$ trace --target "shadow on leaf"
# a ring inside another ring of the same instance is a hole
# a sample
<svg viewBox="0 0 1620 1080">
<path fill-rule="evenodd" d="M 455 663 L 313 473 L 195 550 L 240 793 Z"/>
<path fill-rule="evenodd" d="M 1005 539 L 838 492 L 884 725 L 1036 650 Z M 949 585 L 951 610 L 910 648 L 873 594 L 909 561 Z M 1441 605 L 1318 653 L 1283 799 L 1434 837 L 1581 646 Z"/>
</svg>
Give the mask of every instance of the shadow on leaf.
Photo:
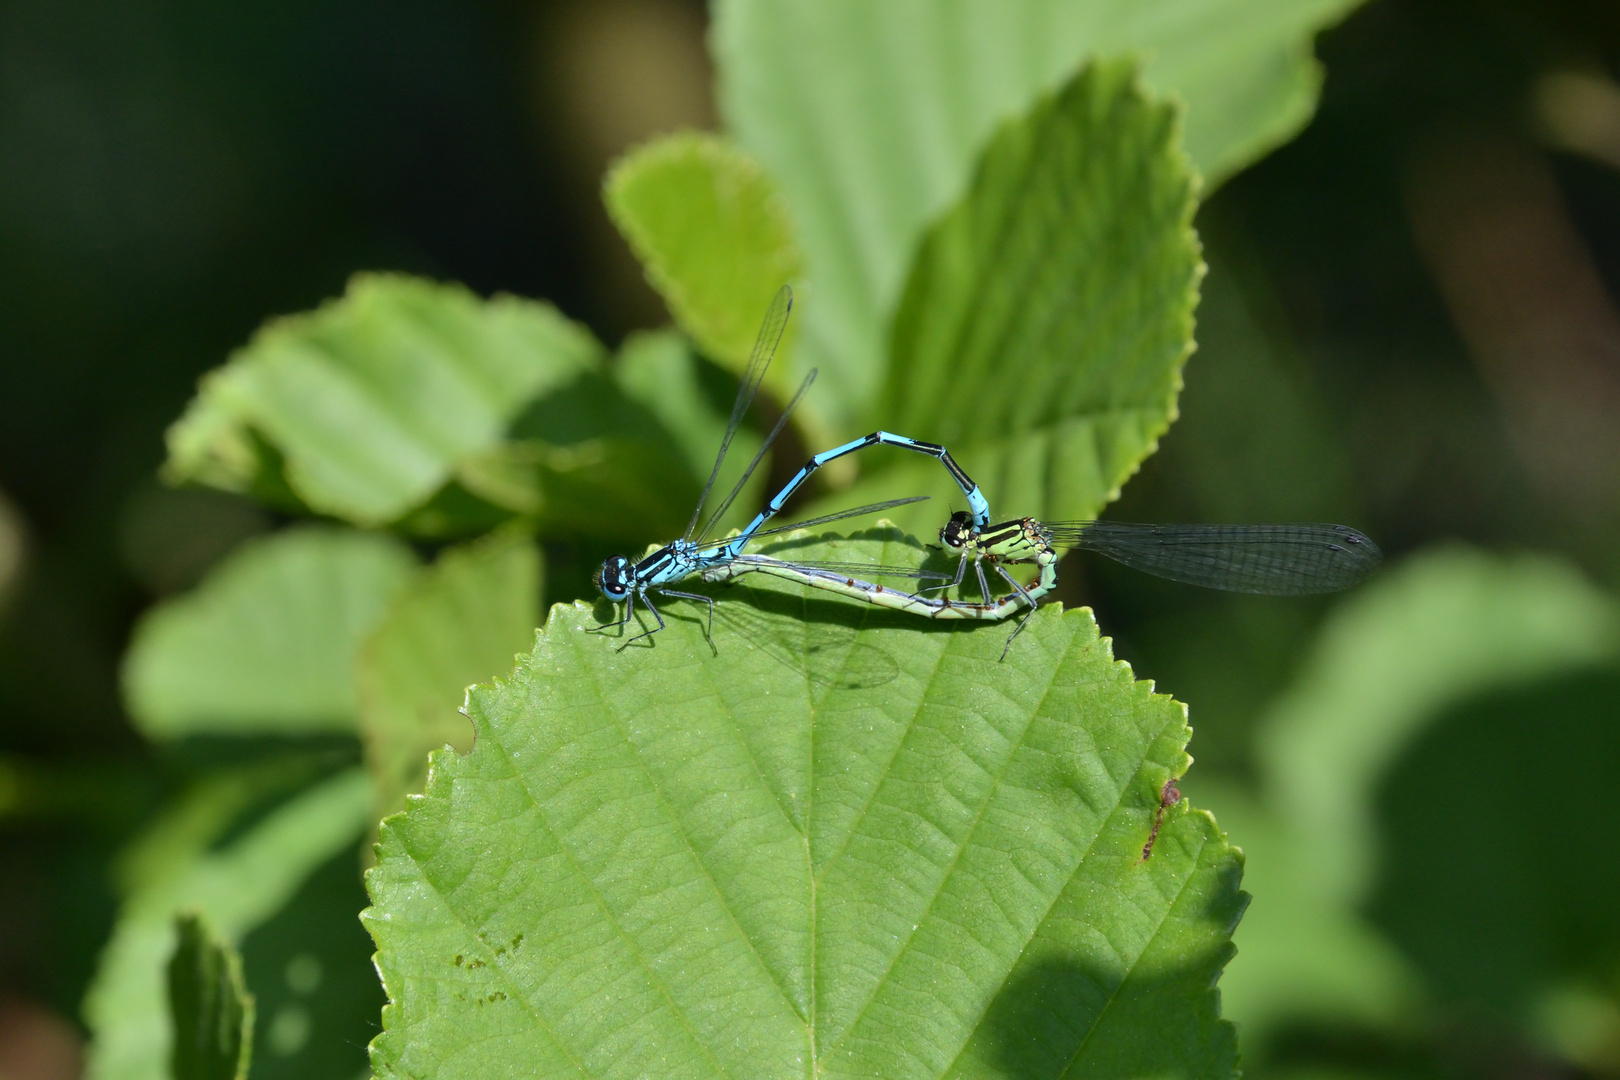
<svg viewBox="0 0 1620 1080">
<path fill-rule="evenodd" d="M 1124 975 L 1071 958 L 1054 958 L 1034 963 L 1015 973 L 990 1004 L 978 1034 L 963 1053 L 991 1073 L 1013 1080 L 1046 1080 L 1074 1076 L 1185 1076 L 1226 1075 L 1220 1065 L 1232 1059 L 1234 1028 L 1208 1010 L 1191 1007 L 1204 996 L 1189 996 L 1176 990 L 1197 984 L 1196 970 L 1202 963 L 1148 974 L 1137 968 Z M 1119 1037 L 1123 1029 L 1135 1033 L 1129 1040 Z"/>
</svg>

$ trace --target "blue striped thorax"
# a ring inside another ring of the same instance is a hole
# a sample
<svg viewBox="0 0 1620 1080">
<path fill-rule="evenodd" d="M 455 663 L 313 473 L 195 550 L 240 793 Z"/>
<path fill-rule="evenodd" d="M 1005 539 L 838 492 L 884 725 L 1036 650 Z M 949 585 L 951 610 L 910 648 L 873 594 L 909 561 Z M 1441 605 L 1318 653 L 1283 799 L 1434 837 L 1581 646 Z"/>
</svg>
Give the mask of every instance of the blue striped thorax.
<svg viewBox="0 0 1620 1080">
<path fill-rule="evenodd" d="M 638 583 L 645 585 L 658 585 L 687 576 L 691 571 L 696 561 L 694 554 L 695 546 L 689 541 L 681 539 L 659 549 L 636 564 L 634 571 Z"/>
</svg>

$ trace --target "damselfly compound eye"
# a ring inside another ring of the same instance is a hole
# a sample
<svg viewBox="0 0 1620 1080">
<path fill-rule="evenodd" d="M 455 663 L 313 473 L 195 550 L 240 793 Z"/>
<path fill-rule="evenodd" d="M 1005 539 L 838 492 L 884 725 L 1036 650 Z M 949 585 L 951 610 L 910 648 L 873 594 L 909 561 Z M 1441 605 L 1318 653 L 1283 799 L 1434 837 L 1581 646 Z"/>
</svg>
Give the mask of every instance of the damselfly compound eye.
<svg viewBox="0 0 1620 1080">
<path fill-rule="evenodd" d="M 939 534 L 941 542 L 949 548 L 959 550 L 968 544 L 972 536 L 972 515 L 964 510 L 953 513 L 947 522 L 941 529 Z"/>
<path fill-rule="evenodd" d="M 596 577 L 596 583 L 605 596 L 612 601 L 621 601 L 629 595 L 631 580 L 631 562 L 626 556 L 613 556 L 604 562 Z"/>
</svg>

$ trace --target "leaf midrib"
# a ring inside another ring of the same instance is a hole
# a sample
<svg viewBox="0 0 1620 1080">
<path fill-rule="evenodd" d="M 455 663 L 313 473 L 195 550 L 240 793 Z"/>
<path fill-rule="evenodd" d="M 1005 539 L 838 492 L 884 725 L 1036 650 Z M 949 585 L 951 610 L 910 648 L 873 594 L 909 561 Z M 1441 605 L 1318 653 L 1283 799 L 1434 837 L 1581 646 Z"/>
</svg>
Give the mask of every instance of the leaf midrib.
<svg viewBox="0 0 1620 1080">
<path fill-rule="evenodd" d="M 941 874 L 932 896 L 903 942 L 895 951 L 882 975 L 874 984 L 866 999 L 834 1043 L 828 1049 L 830 1054 L 842 1045 L 845 1038 L 856 1029 L 885 986 L 896 965 L 907 952 L 917 932 L 924 924 L 937 903 L 946 884 L 950 881 L 961 858 L 968 849 L 982 822 L 984 814 L 1001 789 L 1005 772 L 1017 757 L 1051 693 L 1062 664 L 1061 660 L 1048 669 L 1049 676 L 1038 703 L 1029 710 L 1017 740 L 1004 759 L 970 826 L 963 834 L 963 840 L 957 847 L 945 872 Z M 1074 637 L 1072 633 L 1064 648 L 1065 655 L 1073 647 Z M 1101 832 L 1100 826 L 1087 850 L 1094 845 Z M 915 715 L 908 731 L 915 725 Z M 941 649 L 941 657 L 948 650 Z"/>
<path fill-rule="evenodd" d="M 776 987 L 788 1011 L 799 1018 L 801 1025 L 805 1022 L 778 974 L 759 951 L 756 941 L 742 926 L 729 901 L 728 895 L 711 873 L 707 864 L 688 834 L 681 816 L 667 800 L 651 769 L 647 767 L 640 749 L 630 736 L 618 711 L 612 708 L 592 664 L 583 661 L 576 666 L 590 673 L 589 678 L 604 711 L 608 713 L 624 741 L 650 789 L 656 796 L 660 809 L 664 812 L 704 879 L 708 884 L 736 933 L 747 945 L 748 950 Z M 735 724 L 735 717 L 727 710 L 743 749 L 766 791 L 771 791 L 757 762 Z M 684 1023 L 692 1033 L 694 1040 L 704 1046 L 704 1053 L 712 1058 L 712 1054 L 686 1019 L 684 1011 L 680 1009 L 660 983 L 660 991 L 682 1017 Z M 793 828 L 792 820 L 785 813 L 779 801 L 772 792 L 772 800 L 789 828 Z M 652 969 L 637 948 L 636 955 L 650 973 Z M 533 801 L 525 781 L 520 777 L 526 794 Z M 708 665 L 705 665 L 705 677 L 712 679 Z M 602 899 L 592 883 L 592 895 Z M 588 881 L 581 868 L 577 868 L 583 879 Z M 577 656 L 580 643 L 576 643 L 575 650 Z M 721 698 L 716 687 L 715 699 Z M 570 853 L 570 864 L 576 866 Z M 504 744 L 500 744 L 504 755 L 505 751 Z M 619 926 L 614 922 L 616 932 Z M 729 1075 L 722 1069 L 722 1075 Z M 541 809 L 536 802 L 536 810 Z"/>
<path fill-rule="evenodd" d="M 896 758 L 904 748 L 922 710 L 922 702 L 914 710 L 905 730 L 895 742 L 894 747 L 879 776 L 857 814 L 852 818 L 839 843 L 838 849 L 828 857 L 818 874 L 811 865 L 813 884 L 819 885 L 821 879 L 840 859 L 859 830 L 860 824 L 868 815 L 882 788 L 882 779 L 889 776 Z M 939 673 L 949 646 L 937 650 L 925 688 L 932 685 Z M 875 609 L 863 611 L 863 622 L 870 617 L 870 611 Z M 811 779 L 811 790 L 814 790 L 814 774 Z"/>
<path fill-rule="evenodd" d="M 732 908 L 727 895 L 710 873 L 701 855 L 686 837 L 685 830 L 679 829 L 682 837 L 738 932 L 748 943 L 750 950 L 777 988 L 788 1008 L 806 1028 L 806 1040 L 811 1048 L 812 1069 L 814 1065 L 814 913 L 815 881 L 810 881 L 810 932 L 812 955 L 806 1016 L 795 1004 L 782 977 L 759 951 L 753 936 L 747 933 Z M 736 741 L 754 769 L 762 789 L 767 792 L 786 825 L 804 840 L 807 854 L 806 877 L 812 879 L 813 867 L 808 863 L 809 825 L 813 811 L 813 772 L 806 796 L 805 830 L 797 828 L 779 793 L 771 783 L 743 732 L 734 710 L 727 708 L 726 714 Z M 714 701 L 725 700 L 711 664 L 704 663 L 704 676 L 711 688 Z M 812 719 L 809 725 L 810 755 L 813 769 L 814 734 L 814 702 L 806 700 L 806 713 Z M 654 784 L 654 788 L 663 806 L 663 792 Z M 607 699 L 602 696 L 603 705 L 607 708 Z M 644 769 L 651 783 L 651 772 Z M 615 712 L 615 724 L 620 723 Z M 635 749 L 626 735 L 626 741 Z M 636 751 L 638 763 L 642 760 Z"/>
</svg>

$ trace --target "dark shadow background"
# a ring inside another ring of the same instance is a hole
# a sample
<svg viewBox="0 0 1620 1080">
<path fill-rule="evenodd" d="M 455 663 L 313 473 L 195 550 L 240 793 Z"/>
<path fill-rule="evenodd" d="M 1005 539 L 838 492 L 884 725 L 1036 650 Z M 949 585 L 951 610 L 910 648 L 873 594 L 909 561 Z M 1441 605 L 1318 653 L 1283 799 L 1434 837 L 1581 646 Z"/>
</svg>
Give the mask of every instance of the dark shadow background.
<svg viewBox="0 0 1620 1080">
<path fill-rule="evenodd" d="M 240 538 L 272 525 L 261 511 L 222 496 L 160 490 L 161 437 L 196 385 L 268 316 L 315 306 L 358 269 L 399 269 L 549 299 L 611 343 L 664 315 L 599 206 L 598 183 L 607 160 L 638 140 L 679 125 L 714 125 L 697 0 L 202 2 L 194 0 L 10 0 L 0 7 L 0 929 L 0 1043 L 45 1047 L 6 1075 L 33 1080 L 73 1075 L 73 1018 L 113 911 L 107 861 L 187 768 L 139 742 L 117 705 L 117 664 L 134 617 L 156 598 L 188 585 Z M 1610 587 L 1620 578 L 1620 71 L 1620 5 L 1598 0 L 1375 0 L 1318 42 L 1329 75 L 1319 116 L 1298 139 L 1220 189 L 1199 216 L 1212 270 L 1179 423 L 1112 513 L 1135 520 L 1345 520 L 1367 529 L 1393 556 L 1443 538 L 1563 554 Z M 1084 562 L 1066 575 L 1140 673 L 1196 706 L 1199 767 L 1244 776 L 1251 721 L 1309 645 L 1323 602 L 1224 599 Z M 1462 881 L 1414 858 L 1392 869 L 1410 888 L 1380 894 L 1380 917 L 1398 938 Z M 1370 1047 L 1350 1057 L 1379 1071 L 1441 1068 L 1428 1049 Z M 1304 1035 L 1283 1047 L 1281 1062 L 1341 1061 L 1345 1034 Z M 1595 730 L 1618 721 L 1612 688 L 1558 706 Z M 279 921 L 245 944 L 248 960 L 306 952 Z M 1444 986 L 1469 949 L 1437 939 L 1418 960 Z M 1579 829 L 1583 803 L 1602 780 L 1571 776 L 1560 828 Z M 1393 834 L 1452 805 L 1406 805 L 1392 795 Z M 330 949 L 370 951 L 358 926 L 336 926 Z M 1484 703 L 1475 739 L 1503 726 L 1505 703 Z M 335 870 L 310 883 L 317 893 L 359 888 Z M 270 996 L 291 1001 L 309 981 L 307 965 Z M 1507 733 L 1479 768 L 1509 768 Z"/>
</svg>

